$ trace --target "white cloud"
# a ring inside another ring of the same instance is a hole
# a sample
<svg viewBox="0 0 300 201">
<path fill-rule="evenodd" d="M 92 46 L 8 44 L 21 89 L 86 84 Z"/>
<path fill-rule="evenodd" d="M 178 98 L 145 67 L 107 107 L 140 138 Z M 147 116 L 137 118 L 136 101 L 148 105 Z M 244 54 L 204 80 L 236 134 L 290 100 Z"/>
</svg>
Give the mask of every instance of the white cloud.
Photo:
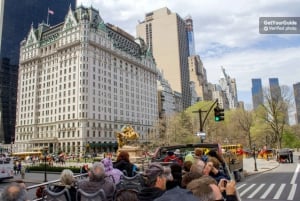
<svg viewBox="0 0 300 201">
<path fill-rule="evenodd" d="M 300 52 L 300 47 L 297 48 L 289 48 L 274 50 L 255 50 L 251 49 L 240 52 L 234 52 L 223 55 L 218 58 L 211 58 L 203 59 L 204 64 L 207 71 L 208 76 L 208 80 L 214 83 L 217 83 L 220 77 L 221 69 L 220 71 L 222 65 L 228 74 L 233 78 L 236 78 L 237 83 L 239 90 L 244 91 L 249 91 L 251 88 L 251 78 L 262 78 L 263 84 L 267 86 L 268 79 L 271 77 L 278 77 L 280 84 L 290 86 L 294 83 L 299 82 L 300 68 L 295 67 L 299 60 L 299 55 L 294 52 Z"/>
<path fill-rule="evenodd" d="M 299 77 L 300 73 L 299 62 L 300 42 L 299 35 L 265 35 L 259 34 L 259 17 L 266 17 L 270 16 L 275 17 L 294 17 L 299 15 L 300 0 L 214 0 L 190 0 L 186 1 L 178 0 L 100 0 L 78 0 L 79 5 L 92 6 L 99 10 L 101 16 L 105 21 L 116 25 L 134 36 L 135 36 L 135 28 L 139 21 L 144 20 L 145 14 L 162 7 L 168 7 L 172 12 L 176 12 L 183 18 L 190 14 L 194 23 L 194 32 L 196 44 L 196 49 L 202 58 L 208 74 L 208 80 L 216 84 L 221 74 L 221 70 L 220 66 L 224 66 L 227 72 L 232 78 L 236 78 L 238 91 L 251 91 L 251 78 L 261 78 L 266 86 L 269 77 L 278 77 L 280 84 L 292 86 L 292 84 L 300 81 Z"/>
</svg>

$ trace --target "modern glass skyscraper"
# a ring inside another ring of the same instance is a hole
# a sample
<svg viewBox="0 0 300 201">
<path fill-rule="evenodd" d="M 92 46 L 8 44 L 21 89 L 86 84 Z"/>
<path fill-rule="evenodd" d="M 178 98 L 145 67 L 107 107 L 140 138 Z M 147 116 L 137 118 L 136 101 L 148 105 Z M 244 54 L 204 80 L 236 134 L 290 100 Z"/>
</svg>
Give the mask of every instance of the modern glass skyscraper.
<svg viewBox="0 0 300 201">
<path fill-rule="evenodd" d="M 189 56 L 192 56 L 196 54 L 195 49 L 194 33 L 193 30 L 193 21 L 191 17 L 192 16 L 187 16 L 185 19 L 186 24 L 187 36 L 189 48 Z"/>
<path fill-rule="evenodd" d="M 0 52 L 0 96 L 1 106 L 0 111 L 3 130 L 0 130 L 0 141 L 3 141 L 8 144 L 14 138 L 15 132 L 16 106 L 18 70 L 20 43 L 28 34 L 28 30 L 32 24 L 35 25 L 44 21 L 52 25 L 56 24 L 64 20 L 66 13 L 70 7 L 75 8 L 76 4 L 76 0 L 65 0 L 61 1 L 47 0 L 0 0 L 0 22 L 3 21 L 0 26 L 1 35 Z"/>
<path fill-rule="evenodd" d="M 263 93 L 262 82 L 260 78 L 255 78 L 253 79 L 252 80 L 252 87 L 251 92 L 252 90 L 252 95 L 253 109 L 256 109 L 259 105 L 263 104 Z"/>
<path fill-rule="evenodd" d="M 299 124 L 300 122 L 300 82 L 297 83 L 293 85 L 294 93 L 295 100 L 296 110 L 296 123 Z"/>
<path fill-rule="evenodd" d="M 274 100 L 282 100 L 281 90 L 280 87 L 278 78 L 269 78 L 269 82 L 270 92 L 271 98 Z"/>
</svg>

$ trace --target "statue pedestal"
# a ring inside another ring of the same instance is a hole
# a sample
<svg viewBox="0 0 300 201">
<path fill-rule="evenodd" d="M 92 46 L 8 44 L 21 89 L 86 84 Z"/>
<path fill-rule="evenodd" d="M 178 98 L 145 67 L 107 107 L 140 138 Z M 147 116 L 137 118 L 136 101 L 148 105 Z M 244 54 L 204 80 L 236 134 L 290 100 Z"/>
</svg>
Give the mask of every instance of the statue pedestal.
<svg viewBox="0 0 300 201">
<path fill-rule="evenodd" d="M 136 163 L 140 161 L 143 157 L 143 152 L 142 148 L 138 146 L 134 146 L 124 145 L 123 147 L 118 149 L 118 153 L 122 151 L 124 151 L 128 152 L 130 159 L 130 160 L 132 163 Z"/>
</svg>

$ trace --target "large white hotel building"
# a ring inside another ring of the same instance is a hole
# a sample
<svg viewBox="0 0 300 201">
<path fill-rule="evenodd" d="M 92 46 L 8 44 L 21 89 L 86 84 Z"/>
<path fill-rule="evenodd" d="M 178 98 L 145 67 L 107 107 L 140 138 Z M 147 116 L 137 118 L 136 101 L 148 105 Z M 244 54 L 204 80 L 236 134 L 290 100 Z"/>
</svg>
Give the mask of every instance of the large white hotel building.
<svg viewBox="0 0 300 201">
<path fill-rule="evenodd" d="M 120 130 L 126 124 L 131 124 L 136 131 L 141 135 L 140 141 L 146 141 L 148 133 L 155 133 L 155 127 L 158 118 L 157 93 L 157 74 L 156 65 L 152 55 L 142 40 L 134 38 L 117 27 L 103 22 L 98 11 L 93 8 L 86 8 L 81 6 L 74 11 L 69 9 L 63 23 L 52 26 L 42 23 L 36 29 L 32 26 L 27 37 L 21 42 L 18 87 L 16 133 L 13 151 L 28 151 L 47 148 L 49 152 L 65 151 L 71 153 L 81 154 L 85 152 L 113 151 L 117 148 L 115 132 Z"/>
</svg>

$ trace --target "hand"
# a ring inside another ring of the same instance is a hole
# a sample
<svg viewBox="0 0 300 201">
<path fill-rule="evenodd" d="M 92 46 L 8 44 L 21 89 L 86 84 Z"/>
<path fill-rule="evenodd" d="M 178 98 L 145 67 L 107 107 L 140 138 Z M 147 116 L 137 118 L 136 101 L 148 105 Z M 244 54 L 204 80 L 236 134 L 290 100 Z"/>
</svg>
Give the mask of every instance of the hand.
<svg viewBox="0 0 300 201">
<path fill-rule="evenodd" d="M 232 180 L 231 181 L 227 181 L 226 190 L 226 195 L 235 195 L 236 189 L 236 182 Z"/>
<path fill-rule="evenodd" d="M 221 179 L 219 182 L 218 186 L 221 192 L 222 192 L 226 191 L 227 181 L 226 179 Z"/>
</svg>

